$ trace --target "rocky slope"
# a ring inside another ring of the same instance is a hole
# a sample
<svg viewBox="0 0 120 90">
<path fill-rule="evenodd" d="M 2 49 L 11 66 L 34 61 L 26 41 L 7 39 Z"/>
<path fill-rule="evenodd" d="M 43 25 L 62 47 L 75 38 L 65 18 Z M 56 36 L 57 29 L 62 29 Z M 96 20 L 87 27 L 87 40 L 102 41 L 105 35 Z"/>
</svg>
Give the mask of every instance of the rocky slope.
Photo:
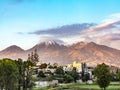
<svg viewBox="0 0 120 90">
<path fill-rule="evenodd" d="M 39 60 L 43 62 L 51 63 L 55 63 L 62 64 L 62 65 L 70 63 L 74 61 L 76 61 L 85 62 L 89 64 L 87 65 L 96 65 L 103 62 L 109 65 L 119 66 L 120 64 L 120 50 L 114 49 L 103 45 L 99 45 L 93 42 L 88 43 L 82 42 L 77 43 L 70 46 L 66 46 L 62 45 L 59 44 L 54 41 L 48 41 L 46 42 L 42 42 L 27 50 L 24 50 L 17 46 L 11 46 L 1 51 L 0 52 L 0 58 L 10 58 L 15 59 L 19 58 L 19 57 L 24 59 L 25 61 L 27 58 L 28 54 L 32 52 L 33 52 L 36 48 L 39 55 Z"/>
</svg>

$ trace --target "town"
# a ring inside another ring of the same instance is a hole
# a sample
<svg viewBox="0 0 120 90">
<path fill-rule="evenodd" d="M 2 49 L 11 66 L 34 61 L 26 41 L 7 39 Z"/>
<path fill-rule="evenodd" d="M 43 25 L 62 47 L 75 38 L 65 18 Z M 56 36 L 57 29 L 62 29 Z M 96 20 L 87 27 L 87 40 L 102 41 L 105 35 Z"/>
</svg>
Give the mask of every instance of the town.
<svg viewBox="0 0 120 90">
<path fill-rule="evenodd" d="M 28 54 L 28 58 L 27 61 L 23 61 L 22 59 L 18 58 L 18 60 L 14 60 L 7 58 L 0 60 L 0 72 L 1 70 L 0 79 L 0 86 L 1 90 L 2 90 L 5 88 L 7 90 L 10 88 L 12 88 L 12 90 L 27 90 L 28 88 L 31 90 L 34 88 L 37 88 L 34 90 L 40 90 L 40 88 L 45 88 L 46 86 L 49 90 L 49 88 L 61 87 L 66 84 L 72 84 L 76 83 L 77 84 L 88 85 L 92 85 L 96 84 L 97 78 L 102 75 L 105 80 L 102 80 L 98 82 L 98 85 L 102 85 L 102 89 L 103 87 L 105 89 L 108 85 L 109 87 L 110 82 L 113 82 L 118 81 L 119 83 L 120 77 L 120 68 L 113 66 L 109 66 L 103 63 L 95 67 L 91 67 L 86 64 L 88 63 L 82 62 L 78 62 L 74 61 L 73 63 L 62 66 L 57 64 L 57 63 L 52 64 L 48 63 L 41 62 L 39 59 L 39 55 L 37 53 L 37 49 L 35 49 L 33 53 L 32 51 L 31 54 Z M 103 84 L 99 84 L 99 82 L 104 82 Z M 11 82 L 11 84 L 8 83 Z M 106 80 L 108 81 L 105 81 Z"/>
</svg>

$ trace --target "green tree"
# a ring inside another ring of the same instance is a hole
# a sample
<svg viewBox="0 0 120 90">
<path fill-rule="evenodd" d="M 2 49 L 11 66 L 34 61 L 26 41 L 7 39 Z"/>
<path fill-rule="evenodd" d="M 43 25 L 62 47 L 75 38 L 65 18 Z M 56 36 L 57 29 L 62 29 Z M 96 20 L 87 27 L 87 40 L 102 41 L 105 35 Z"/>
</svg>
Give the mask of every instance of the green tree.
<svg viewBox="0 0 120 90">
<path fill-rule="evenodd" d="M 111 81 L 117 81 L 118 80 L 117 76 L 117 72 L 116 74 L 112 72 L 111 75 Z"/>
<path fill-rule="evenodd" d="M 58 80 L 59 83 L 63 83 L 64 81 L 64 71 L 62 66 L 60 66 L 56 68 L 55 71 L 55 75 L 54 76 L 56 80 Z"/>
<path fill-rule="evenodd" d="M 38 77 L 42 78 L 46 77 L 44 73 L 42 72 L 44 71 L 40 71 L 39 70 Z"/>
<path fill-rule="evenodd" d="M 71 70 L 71 75 L 74 79 L 75 84 L 77 79 L 78 80 L 80 76 L 79 75 L 75 67 L 74 66 L 72 72 Z"/>
<path fill-rule="evenodd" d="M 58 63 L 54 63 L 53 66 L 55 68 L 59 67 L 58 66 Z"/>
<path fill-rule="evenodd" d="M 117 73 L 117 77 L 120 82 L 120 71 Z"/>
<path fill-rule="evenodd" d="M 4 68 L 3 64 L 3 60 L 0 60 L 0 90 L 3 90 L 4 86 L 4 72 L 3 68 Z"/>
<path fill-rule="evenodd" d="M 100 88 L 104 88 L 102 89 L 106 90 L 106 87 L 108 87 L 110 83 L 111 76 L 109 68 L 110 67 L 103 63 L 99 65 L 98 64 L 94 71 L 94 73 L 97 78 L 97 82 Z"/>
<path fill-rule="evenodd" d="M 64 82 L 67 83 L 73 82 L 74 80 L 74 79 L 71 75 L 67 74 L 65 74 L 64 78 Z"/>
<path fill-rule="evenodd" d="M 33 53 L 32 51 L 31 54 L 28 54 L 28 58 L 27 61 L 30 61 L 35 64 L 33 65 L 37 65 L 36 64 L 39 60 L 39 56 L 37 52 L 37 49 L 35 49 Z"/>
<path fill-rule="evenodd" d="M 41 64 L 39 67 L 40 69 L 44 69 L 47 68 L 47 64 L 45 63 Z"/>
<path fill-rule="evenodd" d="M 24 61 L 23 64 L 23 90 L 27 90 L 27 88 L 30 88 L 31 90 L 32 86 L 32 70 L 33 72 L 32 66 L 34 66 L 33 62 L 29 61 Z"/>
<path fill-rule="evenodd" d="M 62 66 L 58 67 L 57 67 L 55 71 L 56 74 L 60 75 L 64 75 L 64 71 Z"/>
<path fill-rule="evenodd" d="M 39 61 L 39 56 L 37 52 L 37 49 L 35 49 L 34 52 L 34 59 L 35 63 Z"/>
<path fill-rule="evenodd" d="M 23 69 L 23 63 L 22 59 L 19 58 L 19 59 L 15 61 L 18 69 L 18 90 L 20 90 L 20 89 L 23 84 L 23 72 L 24 74 Z"/>
<path fill-rule="evenodd" d="M 85 81 L 87 85 L 87 81 L 91 78 L 90 77 L 89 73 L 85 73 L 83 77 L 82 76 L 82 80 L 84 83 Z"/>
<path fill-rule="evenodd" d="M 48 68 L 52 69 L 56 69 L 57 67 L 58 66 L 51 65 L 50 64 Z"/>
<path fill-rule="evenodd" d="M 18 71 L 15 61 L 14 61 L 10 59 L 7 58 L 0 61 L 0 81 L 1 89 L 5 88 L 3 89 L 7 90 L 16 90 L 17 81 L 18 75 Z"/>
<path fill-rule="evenodd" d="M 85 75 L 87 71 L 85 70 L 87 70 L 87 66 L 86 63 L 82 63 L 82 69 L 81 76 L 83 83 L 85 80 L 86 75 L 85 77 Z"/>
</svg>

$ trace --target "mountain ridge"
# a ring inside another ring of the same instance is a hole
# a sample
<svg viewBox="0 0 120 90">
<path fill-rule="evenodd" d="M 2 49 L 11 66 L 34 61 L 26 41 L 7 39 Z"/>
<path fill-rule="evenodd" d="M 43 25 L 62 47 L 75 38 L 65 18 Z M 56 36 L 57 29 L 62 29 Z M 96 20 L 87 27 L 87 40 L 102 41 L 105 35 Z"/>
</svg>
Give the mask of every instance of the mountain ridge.
<svg viewBox="0 0 120 90">
<path fill-rule="evenodd" d="M 19 58 L 23 58 L 23 59 L 27 60 L 27 55 L 34 51 L 36 48 L 39 55 L 40 60 L 44 61 L 42 62 L 47 62 L 54 63 L 56 62 L 63 65 L 63 64 L 67 64 L 72 62 L 75 61 L 85 62 L 89 64 L 90 65 L 95 65 L 103 62 L 109 65 L 111 65 L 118 66 L 120 63 L 120 50 L 115 49 L 104 45 L 99 45 L 93 42 L 79 42 L 75 44 L 69 46 L 63 45 L 57 44 L 59 43 L 53 42 L 48 44 L 48 43 L 43 42 L 38 44 L 37 44 L 31 48 L 27 50 L 24 50 L 19 47 L 14 45 L 7 48 L 1 51 L 0 52 L 0 58 L 6 57 L 15 59 Z"/>
</svg>

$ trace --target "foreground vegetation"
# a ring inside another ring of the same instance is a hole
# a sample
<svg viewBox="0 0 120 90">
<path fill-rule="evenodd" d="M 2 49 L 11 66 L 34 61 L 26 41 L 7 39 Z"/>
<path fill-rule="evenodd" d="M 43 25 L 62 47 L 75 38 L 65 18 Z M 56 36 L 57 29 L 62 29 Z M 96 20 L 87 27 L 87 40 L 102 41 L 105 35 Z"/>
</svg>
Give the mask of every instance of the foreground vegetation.
<svg viewBox="0 0 120 90">
<path fill-rule="evenodd" d="M 0 90 L 20 90 L 21 86 L 23 89 L 23 90 L 27 90 L 27 88 L 31 89 L 33 85 L 32 80 L 31 81 L 32 76 L 30 67 L 34 66 L 33 65 L 32 62 L 28 61 L 24 61 L 24 62 L 20 59 L 19 58 L 16 62 L 16 60 L 12 60 L 7 58 L 3 58 L 5 59 L 0 60 Z"/>
</svg>

